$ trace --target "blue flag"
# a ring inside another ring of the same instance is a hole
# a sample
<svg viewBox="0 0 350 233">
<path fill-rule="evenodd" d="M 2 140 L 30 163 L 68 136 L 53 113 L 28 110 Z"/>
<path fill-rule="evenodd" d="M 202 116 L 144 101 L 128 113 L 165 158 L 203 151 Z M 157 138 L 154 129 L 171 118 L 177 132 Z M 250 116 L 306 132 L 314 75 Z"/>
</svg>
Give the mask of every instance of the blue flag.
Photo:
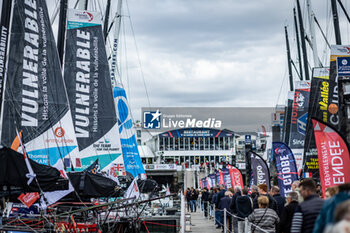
<svg viewBox="0 0 350 233">
<path fill-rule="evenodd" d="M 292 191 L 292 183 L 297 180 L 298 180 L 298 174 L 295 159 L 293 154 L 290 148 L 285 144 L 281 142 L 273 142 L 273 151 L 276 163 L 276 169 L 279 187 L 281 196 L 287 196 L 288 193 Z"/>
</svg>

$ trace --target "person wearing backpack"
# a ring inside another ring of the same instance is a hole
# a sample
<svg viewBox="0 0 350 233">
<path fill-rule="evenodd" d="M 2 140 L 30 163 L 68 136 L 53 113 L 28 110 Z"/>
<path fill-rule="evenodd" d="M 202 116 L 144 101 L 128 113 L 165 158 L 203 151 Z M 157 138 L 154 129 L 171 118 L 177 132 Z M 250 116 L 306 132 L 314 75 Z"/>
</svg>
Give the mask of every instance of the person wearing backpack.
<svg viewBox="0 0 350 233">
<path fill-rule="evenodd" d="M 244 232 L 245 222 L 244 223 L 244 218 L 248 217 L 253 211 L 253 203 L 252 199 L 248 196 L 248 193 L 249 191 L 247 187 L 244 187 L 242 191 L 242 195 L 237 197 L 236 200 L 236 213 L 239 218 L 238 219 L 238 232 Z M 248 226 L 248 229 L 250 229 L 250 223 Z"/>
</svg>

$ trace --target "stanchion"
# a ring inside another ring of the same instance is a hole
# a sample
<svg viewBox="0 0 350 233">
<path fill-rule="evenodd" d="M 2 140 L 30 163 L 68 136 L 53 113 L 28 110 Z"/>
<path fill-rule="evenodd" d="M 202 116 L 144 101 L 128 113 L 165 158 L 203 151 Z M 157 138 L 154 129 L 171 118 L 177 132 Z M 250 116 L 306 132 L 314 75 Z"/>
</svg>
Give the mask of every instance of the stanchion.
<svg viewBox="0 0 350 233">
<path fill-rule="evenodd" d="M 226 208 L 224 208 L 224 209 L 224 233 L 227 233 L 227 218 L 226 215 L 227 217 Z"/>
<path fill-rule="evenodd" d="M 210 208 L 210 204 L 211 203 L 207 202 L 207 217 L 209 221 L 210 217 L 210 213 L 211 215 Z"/>
<path fill-rule="evenodd" d="M 183 193 L 181 193 L 181 219 L 180 221 L 181 225 L 180 223 L 181 227 L 181 233 L 185 233 L 185 198 Z"/>
<path fill-rule="evenodd" d="M 245 221 L 244 228 L 244 233 L 249 233 L 249 229 L 248 218 L 247 217 L 243 220 Z"/>
</svg>

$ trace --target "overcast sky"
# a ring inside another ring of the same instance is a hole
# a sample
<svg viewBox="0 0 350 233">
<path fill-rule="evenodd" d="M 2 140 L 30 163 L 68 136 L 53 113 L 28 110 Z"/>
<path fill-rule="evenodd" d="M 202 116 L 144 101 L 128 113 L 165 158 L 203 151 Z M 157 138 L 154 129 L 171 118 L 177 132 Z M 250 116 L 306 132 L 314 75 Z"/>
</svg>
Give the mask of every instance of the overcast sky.
<svg viewBox="0 0 350 233">
<path fill-rule="evenodd" d="M 288 25 L 292 55 L 296 63 L 296 44 L 293 19 L 293 9 L 296 0 L 190 0 L 127 0 L 127 5 L 124 0 L 123 7 L 123 26 L 121 30 L 121 41 L 119 45 L 122 79 L 125 86 L 135 119 L 140 119 L 140 111 L 141 107 L 205 106 L 210 107 L 270 107 L 286 102 L 288 87 L 288 78 L 284 26 Z M 315 14 L 328 37 L 330 43 L 334 42 L 333 25 L 331 19 L 330 0 L 311 0 Z M 328 64 L 329 51 L 326 47 L 318 28 L 317 33 L 319 56 L 324 64 Z M 349 27 L 339 7 L 343 37 L 343 44 L 349 43 Z M 91 4 L 89 8 L 97 10 L 104 7 L 106 0 L 100 0 L 98 4 Z M 306 0 L 300 0 L 304 19 L 306 15 Z M 135 43 L 131 29 L 130 18 L 132 22 L 139 54 L 135 48 Z M 309 62 L 312 67 L 313 63 L 310 49 L 308 47 Z M 112 12 L 116 11 L 117 1 L 112 1 Z M 149 103 L 145 90 L 143 76 L 145 81 L 149 97 Z M 346 8 L 350 8 L 348 1 L 343 1 Z M 309 31 L 307 18 L 305 28 Z M 293 79 L 297 79 L 295 72 Z M 140 55 L 140 64 L 138 59 Z"/>
</svg>

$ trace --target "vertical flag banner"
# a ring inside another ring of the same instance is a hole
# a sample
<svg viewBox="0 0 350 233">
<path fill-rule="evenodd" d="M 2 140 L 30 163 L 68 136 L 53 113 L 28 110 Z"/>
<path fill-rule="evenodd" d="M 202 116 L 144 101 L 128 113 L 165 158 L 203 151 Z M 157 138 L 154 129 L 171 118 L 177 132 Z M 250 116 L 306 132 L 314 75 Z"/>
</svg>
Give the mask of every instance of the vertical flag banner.
<svg viewBox="0 0 350 233">
<path fill-rule="evenodd" d="M 297 180 L 298 180 L 298 174 L 295 159 L 293 154 L 291 150 L 285 143 L 279 142 L 273 142 L 273 151 L 276 163 L 276 169 L 279 187 L 281 196 L 285 196 L 286 197 L 289 192 L 292 191 L 292 183 Z"/>
<path fill-rule="evenodd" d="M 304 145 L 306 132 L 306 128 L 308 113 L 308 109 L 310 90 L 310 85 L 311 85 L 309 81 L 300 81 L 295 83 L 295 88 L 294 97 L 292 109 L 291 125 L 290 134 L 290 140 L 289 145 L 294 155 L 297 166 L 298 172 L 302 170 L 304 151 Z"/>
<path fill-rule="evenodd" d="M 269 190 L 270 188 L 270 178 L 269 169 L 265 161 L 257 154 L 251 151 L 249 151 L 249 156 L 251 160 L 251 166 L 252 174 L 251 185 L 257 185 L 265 183 L 268 187 Z"/>
<path fill-rule="evenodd" d="M 238 169 L 231 165 L 228 165 L 228 168 L 229 170 L 232 183 L 232 185 L 233 187 L 240 186 L 242 190 L 244 187 L 244 185 L 242 175 L 240 171 Z"/>
<path fill-rule="evenodd" d="M 327 123 L 328 119 L 328 107 L 329 85 L 329 68 L 314 68 L 312 77 L 310 93 L 310 98 L 308 112 L 308 116 L 304 148 L 303 178 L 311 177 L 319 181 L 319 175 L 318 158 L 312 123 L 311 118 L 315 118 Z"/>
<path fill-rule="evenodd" d="M 314 130 L 315 137 L 319 160 L 319 164 L 322 192 L 325 193 L 326 188 L 350 182 L 350 158 L 348 146 L 346 142 L 338 132 L 331 126 L 329 124 L 323 123 L 315 119 L 312 119 Z"/>
<path fill-rule="evenodd" d="M 233 181 L 232 183 L 230 172 L 228 168 L 223 168 L 222 171 L 224 182 L 226 189 L 231 188 L 233 188 Z"/>
<path fill-rule="evenodd" d="M 288 98 L 286 110 L 285 119 L 285 125 L 283 138 L 285 143 L 288 144 L 290 139 L 291 120 L 292 116 L 292 109 L 294 96 L 294 92 L 290 91 L 288 93 Z"/>
<path fill-rule="evenodd" d="M 211 187 L 215 187 L 217 185 L 216 181 L 216 177 L 215 174 L 209 174 L 209 178 L 211 181 Z"/>
</svg>

